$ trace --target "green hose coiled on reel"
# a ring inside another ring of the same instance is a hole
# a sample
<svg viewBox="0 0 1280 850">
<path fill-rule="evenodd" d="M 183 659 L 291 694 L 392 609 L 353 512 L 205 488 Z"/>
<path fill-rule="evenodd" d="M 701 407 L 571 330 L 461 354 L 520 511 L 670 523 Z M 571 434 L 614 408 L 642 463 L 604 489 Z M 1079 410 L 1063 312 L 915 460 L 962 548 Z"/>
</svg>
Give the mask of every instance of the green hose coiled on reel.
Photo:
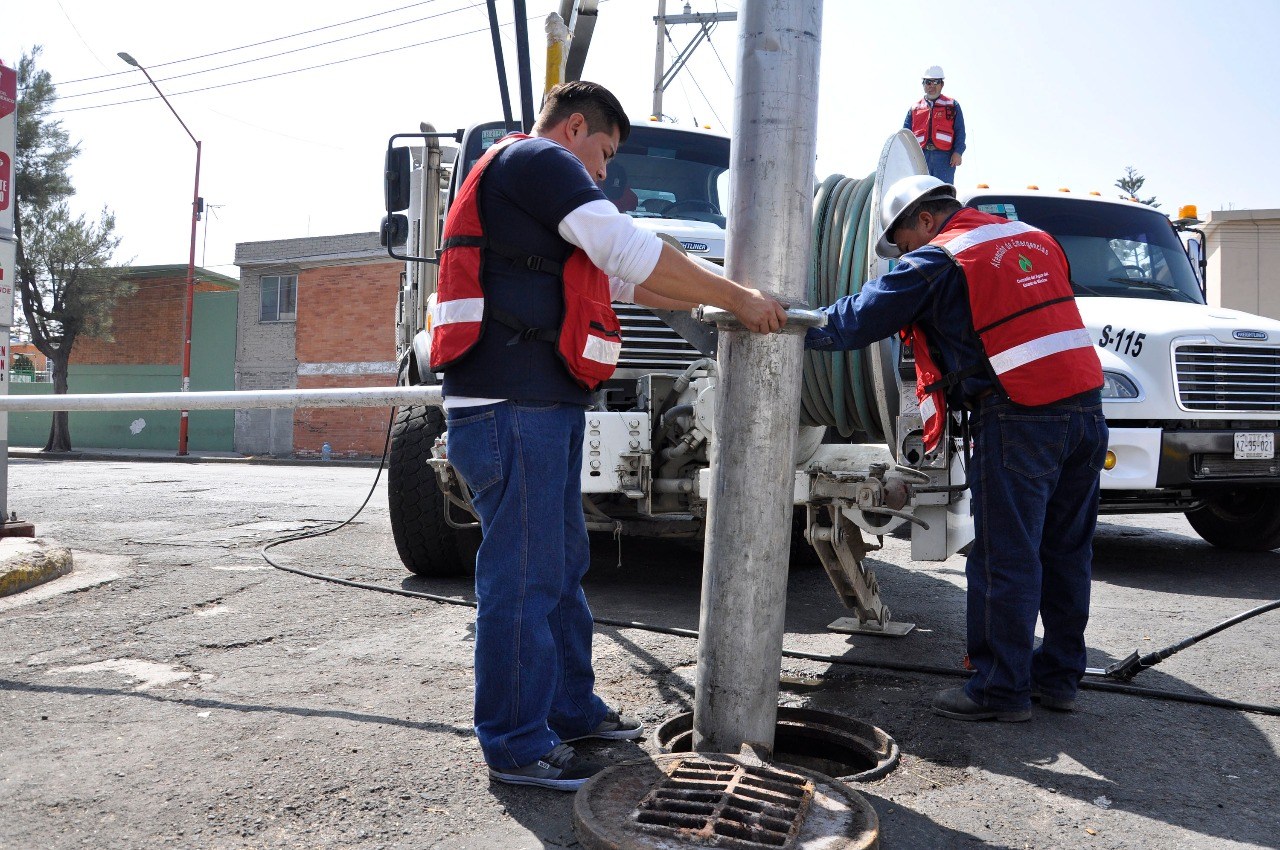
<svg viewBox="0 0 1280 850">
<path fill-rule="evenodd" d="M 836 174 L 823 181 L 815 197 L 812 236 L 812 256 L 808 288 L 808 300 L 814 307 L 830 305 L 840 298 L 860 291 L 867 278 L 868 253 L 872 248 L 871 226 L 873 174 L 860 180 Z M 845 438 L 860 431 L 871 441 L 884 441 L 883 416 L 874 393 L 868 350 L 830 352 L 806 351 L 804 356 L 801 425 L 833 427 Z"/>
</svg>

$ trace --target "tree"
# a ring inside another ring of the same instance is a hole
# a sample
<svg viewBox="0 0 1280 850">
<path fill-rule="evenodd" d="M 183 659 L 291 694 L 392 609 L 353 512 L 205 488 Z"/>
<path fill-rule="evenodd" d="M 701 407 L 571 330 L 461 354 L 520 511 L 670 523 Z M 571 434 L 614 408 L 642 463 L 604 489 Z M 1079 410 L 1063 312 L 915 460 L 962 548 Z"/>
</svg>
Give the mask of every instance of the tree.
<svg viewBox="0 0 1280 850">
<path fill-rule="evenodd" d="M 1154 196 L 1144 200 L 1139 199 L 1138 194 L 1145 182 L 1145 177 L 1137 173 L 1136 169 L 1128 165 L 1125 170 L 1125 176 L 1118 180 L 1114 185 L 1125 193 L 1121 198 L 1137 201 L 1156 208 L 1160 206 Z"/>
<path fill-rule="evenodd" d="M 36 68 L 39 46 L 19 59 L 18 78 L 15 236 L 17 244 L 17 287 L 20 292 L 23 316 L 35 347 L 51 361 L 54 393 L 65 394 L 73 344 L 79 336 L 111 339 L 111 318 L 116 302 L 134 292 L 134 286 L 121 278 L 123 269 L 109 267 L 121 239 L 115 235 L 115 216 L 104 206 L 96 222 L 72 214 L 68 200 L 75 192 L 68 169 L 79 150 L 79 144 L 72 144 L 66 131 L 49 115 L 57 95 L 49 73 Z M 44 451 L 71 451 L 68 413 L 55 412 Z"/>
</svg>

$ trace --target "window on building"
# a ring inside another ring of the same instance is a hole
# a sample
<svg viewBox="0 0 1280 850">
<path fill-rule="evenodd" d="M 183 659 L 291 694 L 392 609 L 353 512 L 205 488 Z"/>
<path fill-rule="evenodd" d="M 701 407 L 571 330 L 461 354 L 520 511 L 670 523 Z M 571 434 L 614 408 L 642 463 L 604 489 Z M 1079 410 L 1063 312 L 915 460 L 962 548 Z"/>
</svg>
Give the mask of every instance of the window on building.
<svg viewBox="0 0 1280 850">
<path fill-rule="evenodd" d="M 261 299 L 260 322 L 292 321 L 296 319 L 296 305 L 297 279 L 296 275 L 280 276 L 265 276 L 261 278 Z"/>
</svg>

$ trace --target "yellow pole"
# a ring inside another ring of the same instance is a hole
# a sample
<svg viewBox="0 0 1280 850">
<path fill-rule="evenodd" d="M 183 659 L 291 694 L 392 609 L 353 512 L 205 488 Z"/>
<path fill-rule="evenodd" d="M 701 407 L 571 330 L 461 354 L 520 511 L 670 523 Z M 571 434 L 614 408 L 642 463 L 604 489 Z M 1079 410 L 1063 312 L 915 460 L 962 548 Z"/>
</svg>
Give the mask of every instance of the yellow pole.
<svg viewBox="0 0 1280 850">
<path fill-rule="evenodd" d="M 547 36 L 546 70 L 544 95 L 554 87 L 564 82 L 571 35 L 561 16 L 553 11 L 546 19 L 545 29 Z"/>
</svg>

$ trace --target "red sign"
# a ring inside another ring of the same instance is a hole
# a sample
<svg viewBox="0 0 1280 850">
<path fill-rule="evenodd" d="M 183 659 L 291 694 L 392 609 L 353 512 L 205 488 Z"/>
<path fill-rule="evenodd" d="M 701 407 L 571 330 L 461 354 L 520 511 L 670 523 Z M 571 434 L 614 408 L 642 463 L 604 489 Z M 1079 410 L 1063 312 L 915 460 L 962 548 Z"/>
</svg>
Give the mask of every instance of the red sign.
<svg viewBox="0 0 1280 850">
<path fill-rule="evenodd" d="M 10 157 L 0 150 L 0 211 L 8 210 L 10 203 L 10 188 L 12 184 L 11 171 L 11 164 Z"/>
<path fill-rule="evenodd" d="M 0 118 L 6 117 L 16 110 L 17 84 L 17 70 L 0 65 Z"/>
</svg>

